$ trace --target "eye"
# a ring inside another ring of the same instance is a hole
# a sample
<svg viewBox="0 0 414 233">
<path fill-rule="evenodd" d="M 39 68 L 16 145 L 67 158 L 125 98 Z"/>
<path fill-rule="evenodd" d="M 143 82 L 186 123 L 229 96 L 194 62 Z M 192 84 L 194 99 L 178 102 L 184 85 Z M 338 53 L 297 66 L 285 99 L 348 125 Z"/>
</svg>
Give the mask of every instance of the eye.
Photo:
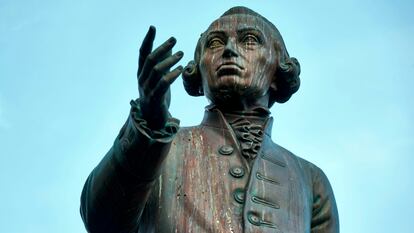
<svg viewBox="0 0 414 233">
<path fill-rule="evenodd" d="M 224 46 L 224 44 L 223 40 L 219 39 L 221 38 L 215 37 L 211 39 L 210 39 L 207 46 L 209 47 L 207 48 L 213 48 L 211 49 L 217 48 L 223 46 Z"/>
<path fill-rule="evenodd" d="M 260 42 L 259 38 L 256 35 L 252 34 L 245 34 L 247 35 L 243 36 L 242 41 L 243 42 L 245 46 L 254 46 L 259 44 Z"/>
</svg>

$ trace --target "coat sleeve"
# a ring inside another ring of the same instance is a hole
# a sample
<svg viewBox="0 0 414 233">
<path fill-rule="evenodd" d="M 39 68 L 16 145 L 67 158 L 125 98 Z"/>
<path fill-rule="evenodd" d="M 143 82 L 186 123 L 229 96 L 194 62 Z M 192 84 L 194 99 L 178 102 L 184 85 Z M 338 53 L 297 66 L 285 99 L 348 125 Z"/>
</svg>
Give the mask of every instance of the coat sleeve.
<svg viewBox="0 0 414 233">
<path fill-rule="evenodd" d="M 312 166 L 313 200 L 312 216 L 311 225 L 311 233 L 339 233 L 339 221 L 337 208 L 333 191 L 330 184 L 328 179 L 321 169 L 315 166 Z"/>
<path fill-rule="evenodd" d="M 155 182 L 159 175 L 163 161 L 168 153 L 172 140 L 178 130 L 178 120 L 171 118 L 163 129 L 159 131 L 153 131 L 148 128 L 145 121 L 140 116 L 139 106 L 136 101 L 131 101 L 131 111 L 127 121 L 121 130 L 112 147 L 102 160 L 94 169 L 89 176 L 82 191 L 80 212 L 86 228 L 89 233 L 135 232 L 138 227 L 140 218 L 144 208 Z"/>
</svg>

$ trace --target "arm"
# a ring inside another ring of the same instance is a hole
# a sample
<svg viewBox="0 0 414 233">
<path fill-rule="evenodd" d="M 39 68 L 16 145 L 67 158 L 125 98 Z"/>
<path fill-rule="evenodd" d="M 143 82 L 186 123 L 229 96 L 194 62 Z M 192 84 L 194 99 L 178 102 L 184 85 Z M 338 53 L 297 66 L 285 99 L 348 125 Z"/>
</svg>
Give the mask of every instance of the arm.
<svg viewBox="0 0 414 233">
<path fill-rule="evenodd" d="M 130 115 L 126 123 L 115 140 L 113 146 L 102 160 L 89 176 L 82 191 L 81 202 L 81 214 L 88 232 L 131 232 L 135 230 L 138 225 L 140 217 L 155 180 L 157 179 L 162 163 L 168 152 L 172 140 L 178 129 L 178 123 L 171 119 L 163 130 L 153 131 L 147 128 L 146 122 L 142 119 L 138 118 L 139 113 L 139 109 L 133 101 Z"/>
<path fill-rule="evenodd" d="M 172 140 L 178 129 L 178 121 L 171 118 L 168 112 L 169 102 L 169 85 L 181 74 L 181 66 L 172 71 L 168 70 L 182 58 L 182 51 L 171 56 L 171 50 L 175 43 L 175 39 L 171 38 L 151 53 L 152 45 L 155 35 L 155 28 L 151 26 L 142 45 L 140 51 L 138 78 L 140 97 L 137 101 L 131 101 L 131 111 L 127 121 L 121 130 L 112 147 L 95 169 L 90 174 L 83 189 L 81 199 L 81 215 L 88 232 L 94 233 L 105 232 L 134 232 L 138 227 L 140 218 L 155 181 L 158 177 L 163 162 L 169 150 Z"/>
<path fill-rule="evenodd" d="M 339 224 L 338 213 L 334 195 L 330 184 L 328 179 L 321 169 L 313 165 L 312 171 L 313 193 L 313 206 L 312 210 L 311 233 L 339 233 Z"/>
</svg>

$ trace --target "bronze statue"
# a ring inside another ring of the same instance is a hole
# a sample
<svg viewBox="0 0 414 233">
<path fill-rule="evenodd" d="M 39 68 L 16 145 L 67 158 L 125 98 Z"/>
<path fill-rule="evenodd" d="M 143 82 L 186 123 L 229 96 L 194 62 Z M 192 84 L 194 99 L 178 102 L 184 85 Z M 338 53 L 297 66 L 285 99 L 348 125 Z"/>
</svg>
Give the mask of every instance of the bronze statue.
<svg viewBox="0 0 414 233">
<path fill-rule="evenodd" d="M 172 37 L 152 52 L 152 46 L 155 35 L 155 28 L 151 26 L 141 46 L 138 69 L 139 99 L 132 101 L 130 115 L 110 150 L 89 176 L 82 193 L 81 202 L 81 214 L 88 232 L 194 232 L 233 233 L 246 232 L 333 233 L 339 232 L 338 214 L 333 193 L 327 177 L 318 167 L 298 157 L 272 141 L 271 136 L 272 119 L 269 110 L 274 102 L 284 103 L 298 90 L 300 67 L 296 59 L 289 56 L 281 36 L 276 27 L 261 15 L 245 7 L 234 7 L 227 11 L 202 34 L 197 44 L 194 59 L 184 69 L 180 66 L 170 71 L 171 67 L 178 63 L 184 54 L 180 51 L 172 55 L 172 49 L 176 41 Z M 204 118 L 199 126 L 179 128 L 177 120 L 171 117 L 168 111 L 170 96 L 169 86 L 182 73 L 186 91 L 193 96 L 205 95 L 211 103 L 206 109 Z"/>
</svg>

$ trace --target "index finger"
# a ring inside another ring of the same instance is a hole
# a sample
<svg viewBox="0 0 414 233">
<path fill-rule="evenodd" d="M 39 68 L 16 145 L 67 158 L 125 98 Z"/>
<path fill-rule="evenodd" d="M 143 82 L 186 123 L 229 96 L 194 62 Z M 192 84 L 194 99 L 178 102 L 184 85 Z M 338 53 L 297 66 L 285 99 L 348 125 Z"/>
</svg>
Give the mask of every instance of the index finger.
<svg viewBox="0 0 414 233">
<path fill-rule="evenodd" d="M 138 71 L 138 75 L 139 75 L 143 67 L 146 57 L 151 53 L 156 32 L 156 28 L 155 27 L 151 25 L 143 41 L 139 51 L 139 58 Z"/>
</svg>

